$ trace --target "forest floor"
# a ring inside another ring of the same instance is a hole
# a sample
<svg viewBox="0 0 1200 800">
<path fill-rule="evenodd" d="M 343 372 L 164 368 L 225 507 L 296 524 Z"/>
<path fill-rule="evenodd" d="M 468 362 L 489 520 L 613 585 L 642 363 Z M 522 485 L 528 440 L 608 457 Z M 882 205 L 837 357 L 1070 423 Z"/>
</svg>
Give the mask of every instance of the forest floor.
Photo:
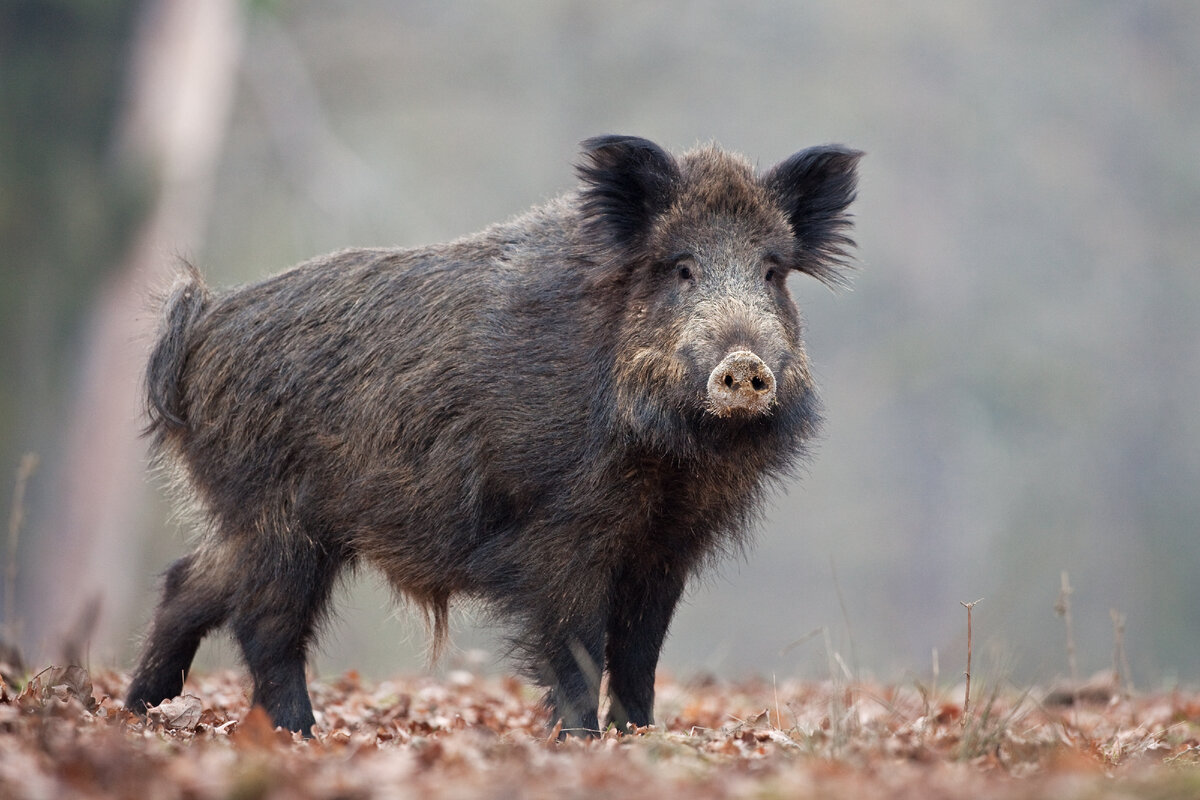
<svg viewBox="0 0 1200 800">
<path fill-rule="evenodd" d="M 1200 694 L 1181 691 L 1127 695 L 1091 687 L 1068 693 L 1008 690 L 981 692 L 964 715 L 961 692 L 864 683 L 659 681 L 657 706 L 661 727 L 558 742 L 546 734 L 536 691 L 516 680 L 453 672 L 443 679 L 403 678 L 371 683 L 352 673 L 311 685 L 318 721 L 317 737 L 307 740 L 272 728 L 263 711 L 249 708 L 243 676 L 233 671 L 191 676 L 184 697 L 165 703 L 143 720 L 122 709 L 126 677 L 115 672 L 49 667 L 23 683 L 0 681 L 0 798 L 238 798 L 357 798 L 642 797 L 939 798 L 1054 798 L 1058 800 L 1200 797 Z"/>
</svg>

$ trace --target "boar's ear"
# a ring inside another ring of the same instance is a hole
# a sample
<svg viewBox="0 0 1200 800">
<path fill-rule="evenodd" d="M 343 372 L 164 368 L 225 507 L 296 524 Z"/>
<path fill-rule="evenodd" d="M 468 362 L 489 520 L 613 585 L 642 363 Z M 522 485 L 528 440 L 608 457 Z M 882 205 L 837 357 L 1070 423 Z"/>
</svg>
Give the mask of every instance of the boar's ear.
<svg viewBox="0 0 1200 800">
<path fill-rule="evenodd" d="M 583 158 L 576 171 L 584 183 L 582 206 L 586 228 L 608 244 L 620 247 L 637 242 L 647 231 L 654 217 L 666 210 L 670 202 L 673 186 L 679 175 L 678 168 L 673 158 L 655 143 L 638 137 L 609 135 L 587 139 L 581 144 Z"/>
<path fill-rule="evenodd" d="M 833 286 L 845 283 L 841 271 L 850 258 L 848 251 L 855 244 L 848 234 L 852 219 L 845 211 L 855 197 L 857 179 L 856 164 L 864 153 L 838 145 L 828 145 L 805 149 L 793 155 L 770 170 L 763 178 L 764 182 L 777 196 L 797 238 L 799 259 L 796 267 Z"/>
</svg>

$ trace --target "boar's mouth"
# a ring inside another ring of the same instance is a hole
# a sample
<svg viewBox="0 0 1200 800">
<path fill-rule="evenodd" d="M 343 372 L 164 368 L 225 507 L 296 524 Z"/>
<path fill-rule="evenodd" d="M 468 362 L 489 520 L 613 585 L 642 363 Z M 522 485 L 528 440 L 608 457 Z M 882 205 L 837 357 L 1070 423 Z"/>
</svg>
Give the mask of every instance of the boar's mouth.
<svg viewBox="0 0 1200 800">
<path fill-rule="evenodd" d="M 762 359 L 749 350 L 736 350 L 729 353 L 710 373 L 707 385 L 706 411 L 718 417 L 725 418 L 736 416 L 758 416 L 767 413 L 776 400 L 776 380 L 773 372 Z"/>
</svg>

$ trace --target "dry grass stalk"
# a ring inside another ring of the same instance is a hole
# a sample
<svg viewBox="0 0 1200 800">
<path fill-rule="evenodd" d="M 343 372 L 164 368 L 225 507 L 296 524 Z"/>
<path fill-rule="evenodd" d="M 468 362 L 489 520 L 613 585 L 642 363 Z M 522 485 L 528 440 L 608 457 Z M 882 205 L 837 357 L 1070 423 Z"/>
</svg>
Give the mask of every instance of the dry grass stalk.
<svg viewBox="0 0 1200 800">
<path fill-rule="evenodd" d="M 1061 574 L 1061 584 L 1060 593 L 1055 606 L 1056 613 L 1063 618 L 1066 632 L 1066 646 L 1071 685 L 1076 688 L 1079 686 L 1079 676 L 1076 657 L 1076 649 L 1073 631 L 1073 622 L 1071 610 L 1070 597 L 1074 590 L 1070 584 L 1068 572 L 1064 570 Z"/>
<path fill-rule="evenodd" d="M 1119 691 L 1127 695 L 1131 694 L 1133 690 L 1132 678 L 1124 644 L 1124 637 L 1126 616 L 1114 609 L 1109 609 L 1114 629 L 1114 644 L 1113 663 L 1114 687 Z"/>
<path fill-rule="evenodd" d="M 962 724 L 964 728 L 968 725 L 969 713 L 971 678 L 971 667 L 973 642 L 972 619 L 972 608 L 984 599 L 980 599 L 969 603 L 960 601 L 967 611 L 967 661 L 965 673 L 965 692 L 962 717 Z"/>
</svg>

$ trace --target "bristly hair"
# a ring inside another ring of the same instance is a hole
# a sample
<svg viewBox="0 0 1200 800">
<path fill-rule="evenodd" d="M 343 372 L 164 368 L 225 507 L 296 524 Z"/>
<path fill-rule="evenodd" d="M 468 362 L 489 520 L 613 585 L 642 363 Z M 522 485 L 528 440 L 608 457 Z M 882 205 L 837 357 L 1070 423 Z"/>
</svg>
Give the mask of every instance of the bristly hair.
<svg viewBox="0 0 1200 800">
<path fill-rule="evenodd" d="M 845 210 L 855 198 L 857 181 L 856 165 L 863 152 L 838 145 L 825 145 L 802 150 L 772 168 L 763 178 L 763 182 L 777 194 L 797 238 L 797 268 L 812 275 L 832 287 L 846 286 L 847 281 L 844 273 L 851 263 L 850 251 L 856 244 L 847 232 L 852 227 L 852 217 Z"/>
<path fill-rule="evenodd" d="M 581 207 L 585 217 L 585 229 L 607 245 L 622 248 L 637 244 L 647 232 L 654 218 L 669 207 L 674 184 L 679 178 L 678 167 L 672 156 L 657 145 L 645 139 L 631 136 L 608 135 L 590 138 L 581 143 L 583 161 L 576 165 L 577 173 L 585 185 Z"/>
</svg>

